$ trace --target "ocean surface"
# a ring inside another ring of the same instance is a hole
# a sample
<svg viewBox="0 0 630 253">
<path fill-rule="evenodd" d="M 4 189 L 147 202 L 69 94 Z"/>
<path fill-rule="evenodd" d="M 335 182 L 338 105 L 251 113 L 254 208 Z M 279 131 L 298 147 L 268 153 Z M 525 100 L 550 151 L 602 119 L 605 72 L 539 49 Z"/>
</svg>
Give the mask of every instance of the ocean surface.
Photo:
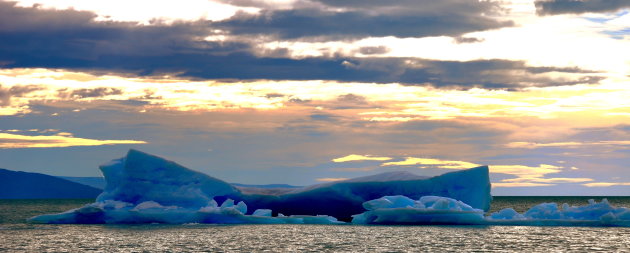
<svg viewBox="0 0 630 253">
<path fill-rule="evenodd" d="M 606 227 L 530 227 L 508 226 L 366 226 L 344 225 L 210 225 L 202 224 L 180 225 L 47 225 L 26 223 L 24 219 L 40 214 L 60 212 L 94 202 L 89 199 L 74 200 L 0 200 L 0 252 L 242 252 L 297 252 L 359 252 L 435 252 L 456 251 L 461 252 L 496 251 L 541 252 L 630 251 L 630 228 Z M 494 197 L 491 212 L 510 207 L 522 212 L 534 205 L 544 202 L 568 203 L 572 205 L 585 205 L 590 198 L 600 201 L 602 197 Z M 630 207 L 630 197 L 607 197 L 613 205 Z"/>
</svg>

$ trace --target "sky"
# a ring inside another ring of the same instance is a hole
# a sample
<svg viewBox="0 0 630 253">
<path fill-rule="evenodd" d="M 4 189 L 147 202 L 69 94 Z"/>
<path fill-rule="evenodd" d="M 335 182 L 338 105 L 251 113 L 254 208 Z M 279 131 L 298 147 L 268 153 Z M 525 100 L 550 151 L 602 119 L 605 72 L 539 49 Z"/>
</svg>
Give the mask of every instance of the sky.
<svg viewBox="0 0 630 253">
<path fill-rule="evenodd" d="M 296 185 L 307 185 L 393 171 L 406 171 L 429 176 L 488 164 L 493 195 L 630 195 L 630 0 L 439 0 L 346 0 L 195 0 L 163 1 L 21 0 L 0 2 L 0 168 L 65 176 L 101 176 L 98 165 L 122 156 L 132 148 L 167 158 L 190 168 L 230 182 L 254 184 L 286 183 Z"/>
</svg>

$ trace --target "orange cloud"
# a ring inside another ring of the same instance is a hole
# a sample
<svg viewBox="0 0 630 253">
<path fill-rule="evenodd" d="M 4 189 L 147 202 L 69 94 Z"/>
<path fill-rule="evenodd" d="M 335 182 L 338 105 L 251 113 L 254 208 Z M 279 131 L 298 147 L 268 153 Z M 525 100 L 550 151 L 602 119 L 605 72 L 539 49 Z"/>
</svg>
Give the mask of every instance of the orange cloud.
<svg viewBox="0 0 630 253">
<path fill-rule="evenodd" d="M 435 159 L 429 158 L 425 158 L 407 157 L 404 161 L 392 162 L 383 163 L 382 166 L 395 166 L 418 165 L 432 165 L 440 168 L 449 169 L 464 169 L 476 167 L 481 166 L 478 164 L 461 161 L 455 161 Z"/>
<path fill-rule="evenodd" d="M 10 98 L 10 102 L 0 106 L 0 115 L 10 115 L 30 113 L 32 104 L 45 101 L 50 105 L 54 102 L 79 102 L 134 100 L 147 103 L 139 106 L 138 111 L 157 108 L 178 111 L 210 111 L 248 108 L 266 110 L 305 106 L 324 109 L 331 103 L 339 103 L 339 97 L 351 94 L 362 98 L 362 103 L 370 105 L 347 112 L 354 119 L 395 123 L 416 120 L 437 120 L 467 118 L 513 119 L 517 117 L 531 117 L 539 119 L 563 118 L 580 125 L 592 125 L 596 122 L 607 122 L 611 124 L 630 123 L 630 108 L 621 106 L 630 99 L 630 87 L 609 83 L 598 86 L 580 85 L 556 87 L 529 88 L 517 91 L 491 90 L 477 88 L 468 90 L 449 90 L 418 86 L 407 86 L 399 84 L 351 83 L 318 80 L 310 81 L 273 81 L 263 80 L 234 82 L 208 81 L 195 81 L 175 78 L 168 76 L 145 78 L 134 78 L 112 75 L 97 75 L 53 69 L 0 69 L 0 82 L 6 90 L 12 87 L 37 87 Z M 513 146 L 532 146 L 528 143 L 512 143 Z M 311 101 L 308 103 L 298 103 L 294 101 Z M 600 144 L 617 144 L 603 142 Z"/>
</svg>

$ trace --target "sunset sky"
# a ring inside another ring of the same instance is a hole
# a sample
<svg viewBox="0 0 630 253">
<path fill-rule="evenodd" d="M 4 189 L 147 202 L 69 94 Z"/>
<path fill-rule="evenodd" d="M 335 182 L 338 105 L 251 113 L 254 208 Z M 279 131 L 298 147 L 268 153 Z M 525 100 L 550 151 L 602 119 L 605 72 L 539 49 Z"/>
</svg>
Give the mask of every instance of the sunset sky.
<svg viewBox="0 0 630 253">
<path fill-rule="evenodd" d="M 494 195 L 630 195 L 630 0 L 516 0 L 494 1 L 456 0 L 222 0 L 138 1 L 24 0 L 0 2 L 0 168 L 67 176 L 101 176 L 97 165 L 122 156 L 131 148 L 152 153 L 226 181 L 253 184 L 284 183 L 306 185 L 404 169 L 423 176 L 489 164 Z"/>
</svg>

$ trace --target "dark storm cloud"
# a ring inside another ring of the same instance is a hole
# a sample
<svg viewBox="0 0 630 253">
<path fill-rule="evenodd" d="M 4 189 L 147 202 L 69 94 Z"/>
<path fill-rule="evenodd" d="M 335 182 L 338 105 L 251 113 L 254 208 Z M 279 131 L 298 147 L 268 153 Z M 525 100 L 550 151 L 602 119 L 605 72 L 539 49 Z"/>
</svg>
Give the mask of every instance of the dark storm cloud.
<svg viewBox="0 0 630 253">
<path fill-rule="evenodd" d="M 172 73 L 188 78 L 215 79 L 326 80 L 389 83 L 397 82 L 410 85 L 431 85 L 437 87 L 459 87 L 516 88 L 532 86 L 564 85 L 582 82 L 594 83 L 600 80 L 594 76 L 579 80 L 560 80 L 538 77 L 537 74 L 551 72 L 583 73 L 581 69 L 532 68 L 519 61 L 491 60 L 461 62 L 453 61 L 435 61 L 407 58 L 344 58 L 340 57 L 291 59 L 281 52 L 264 57 L 254 55 L 248 42 L 210 42 L 200 39 L 210 34 L 214 27 L 208 22 L 177 23 L 170 25 L 159 24 L 144 26 L 123 22 L 95 22 L 93 13 L 69 10 L 59 11 L 15 7 L 14 3 L 0 2 L 0 60 L 7 68 L 34 67 L 75 69 L 86 71 L 135 73 L 141 75 Z M 353 27 L 343 24 L 350 33 L 369 33 L 371 27 L 377 33 L 386 33 L 385 24 L 375 28 L 364 24 L 352 31 Z M 68 95 L 79 97 L 115 95 L 114 91 L 91 90 Z M 386 52 L 387 48 L 376 47 L 358 49 L 364 54 Z M 280 27 L 289 25 L 294 15 L 283 21 L 272 19 L 268 21 Z M 286 31 L 273 25 L 268 26 L 271 34 L 276 27 L 281 32 L 294 33 L 292 29 L 302 27 L 298 22 Z M 329 34 L 326 26 L 318 31 L 306 31 L 300 35 Z M 313 22 L 326 22 L 322 18 L 314 13 L 311 17 Z M 414 33 L 412 28 L 402 28 L 396 33 Z M 298 10 L 281 12 L 305 15 L 311 15 Z M 439 25 L 430 29 L 438 33 L 455 30 L 440 30 Z M 330 15 L 354 15 L 358 23 L 360 15 L 356 13 Z M 265 30 L 265 24 L 252 24 L 252 26 Z M 330 20 L 329 25 L 335 25 L 343 20 Z M 380 20 L 395 23 L 403 19 Z M 237 18 L 224 24 L 241 20 Z"/>
<path fill-rule="evenodd" d="M 315 40 L 330 39 L 353 39 L 367 37 L 393 36 L 398 37 L 418 37 L 448 35 L 453 36 L 475 31 L 481 31 L 514 25 L 509 21 L 500 21 L 491 17 L 504 11 L 498 2 L 486 1 L 454 0 L 395 0 L 391 1 L 373 0 L 352 0 L 346 1 L 324 0 L 298 1 L 293 4 L 293 9 L 275 9 L 264 2 L 248 0 L 230 0 L 230 4 L 243 6 L 265 8 L 260 14 L 249 14 L 243 13 L 225 21 L 213 24 L 236 34 L 256 34 L 273 35 L 286 39 L 294 39 L 298 38 Z"/>
<path fill-rule="evenodd" d="M 101 97 L 111 95 L 120 95 L 123 93 L 120 89 L 108 87 L 98 87 L 100 88 L 86 89 L 79 89 L 70 91 L 64 90 L 59 91 L 59 95 L 62 97 L 73 98 L 88 98 Z"/>
<path fill-rule="evenodd" d="M 366 37 L 383 37 L 387 36 L 404 37 L 419 37 L 449 35 L 454 36 L 470 32 L 493 29 L 513 25 L 508 21 L 504 22 L 479 15 L 450 15 L 446 13 L 428 13 L 424 14 L 412 13 L 402 13 L 394 15 L 375 14 L 361 11 L 338 12 L 315 9 L 300 9 L 294 10 L 267 11 L 259 15 L 251 14 L 240 14 L 228 20 L 214 23 L 213 25 L 228 30 L 233 34 L 246 34 L 275 35 L 284 39 L 308 38 L 319 39 L 324 38 L 347 39 L 354 39 Z"/>
<path fill-rule="evenodd" d="M 597 72 L 573 68 L 539 67 L 529 67 L 522 61 L 496 60 L 454 61 L 442 61 L 415 59 L 386 58 L 362 58 L 343 64 L 349 68 L 367 72 L 372 71 L 382 73 L 374 78 L 380 82 L 398 82 L 409 85 L 431 85 L 437 87 L 470 88 L 475 87 L 503 89 L 504 88 L 515 89 L 534 86 L 539 87 L 565 85 L 571 85 L 581 83 L 596 83 L 604 79 L 598 76 L 591 75 L 572 79 L 557 79 L 537 75 L 551 72 L 572 73 L 580 73 L 584 74 Z"/>
<path fill-rule="evenodd" d="M 536 1 L 535 4 L 539 15 L 569 14 L 571 13 L 576 14 L 594 12 L 613 12 L 625 8 L 630 8 L 630 0 L 547 0 L 543 1 Z"/>
<path fill-rule="evenodd" d="M 35 8 L 20 8 L 9 2 L 0 2 L 0 50 L 0 60 L 5 67 L 30 66 L 53 67 L 88 67 L 97 65 L 101 58 L 110 55 L 117 55 L 126 58 L 132 58 L 136 56 L 143 56 L 170 55 L 182 53 L 228 53 L 249 48 L 246 44 L 234 43 L 224 43 L 220 45 L 216 43 L 206 42 L 199 39 L 210 34 L 208 25 L 202 22 L 180 23 L 168 25 L 140 26 L 134 23 L 122 22 L 94 22 L 94 13 L 71 10 L 65 10 L 61 11 Z M 141 65 L 136 69 L 143 69 Z"/>
</svg>

